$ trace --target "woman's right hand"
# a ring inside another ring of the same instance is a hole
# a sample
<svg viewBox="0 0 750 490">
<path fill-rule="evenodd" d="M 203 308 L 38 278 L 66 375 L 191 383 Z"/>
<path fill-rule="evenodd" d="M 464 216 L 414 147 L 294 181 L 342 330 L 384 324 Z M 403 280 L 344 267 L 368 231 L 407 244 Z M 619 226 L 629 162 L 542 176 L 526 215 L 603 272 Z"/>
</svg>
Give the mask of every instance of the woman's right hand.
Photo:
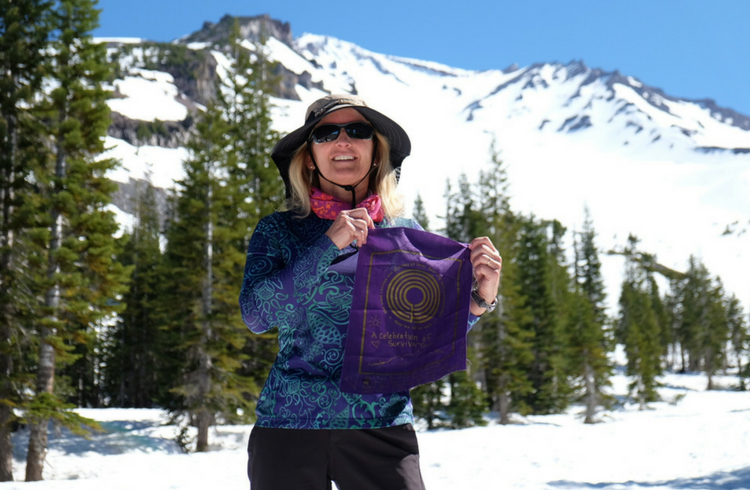
<svg viewBox="0 0 750 490">
<path fill-rule="evenodd" d="M 356 208 L 351 210 L 341 211 L 335 219 L 329 230 L 325 233 L 337 247 L 340 250 L 346 247 L 356 240 L 359 247 L 366 243 L 369 229 L 374 228 L 374 223 L 365 208 Z"/>
</svg>

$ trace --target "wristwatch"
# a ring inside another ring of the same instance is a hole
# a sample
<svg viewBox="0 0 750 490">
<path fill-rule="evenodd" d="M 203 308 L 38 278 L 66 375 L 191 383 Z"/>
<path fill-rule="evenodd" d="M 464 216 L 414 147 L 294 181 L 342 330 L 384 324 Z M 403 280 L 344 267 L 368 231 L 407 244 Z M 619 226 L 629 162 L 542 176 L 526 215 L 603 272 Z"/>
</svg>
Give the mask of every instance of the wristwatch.
<svg viewBox="0 0 750 490">
<path fill-rule="evenodd" d="M 478 293 L 476 289 L 471 292 L 472 299 L 482 308 L 486 308 L 487 312 L 492 312 L 496 308 L 497 304 L 497 296 L 491 304 L 486 302 Z"/>
</svg>

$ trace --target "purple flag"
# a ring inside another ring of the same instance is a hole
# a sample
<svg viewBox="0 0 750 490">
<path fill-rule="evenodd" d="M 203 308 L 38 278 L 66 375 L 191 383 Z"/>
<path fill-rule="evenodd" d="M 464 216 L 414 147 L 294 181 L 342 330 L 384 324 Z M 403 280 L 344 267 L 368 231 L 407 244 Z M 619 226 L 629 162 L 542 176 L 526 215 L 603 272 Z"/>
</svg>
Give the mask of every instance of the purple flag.
<svg viewBox="0 0 750 490">
<path fill-rule="evenodd" d="M 359 251 L 347 339 L 345 348 L 341 388 L 343 392 L 366 394 L 404 391 L 418 385 L 436 380 L 449 373 L 466 368 L 466 338 L 472 282 L 470 251 L 466 245 L 428 232 L 409 228 L 384 228 L 369 230 L 367 243 Z"/>
</svg>

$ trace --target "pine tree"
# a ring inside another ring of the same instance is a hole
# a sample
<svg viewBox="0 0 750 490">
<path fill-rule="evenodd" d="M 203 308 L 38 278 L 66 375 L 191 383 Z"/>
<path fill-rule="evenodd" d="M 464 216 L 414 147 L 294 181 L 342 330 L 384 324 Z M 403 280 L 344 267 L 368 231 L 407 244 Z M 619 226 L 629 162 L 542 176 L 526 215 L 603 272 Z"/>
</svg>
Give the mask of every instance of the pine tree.
<svg viewBox="0 0 750 490">
<path fill-rule="evenodd" d="M 721 280 L 712 278 L 705 266 L 697 258 L 691 257 L 685 279 L 681 284 L 678 292 L 680 304 L 680 321 L 678 333 L 683 357 L 683 369 L 686 369 L 685 356 L 687 354 L 687 368 L 694 371 L 703 370 L 708 376 L 708 389 L 713 389 L 713 374 L 723 363 L 725 352 L 725 346 L 730 337 L 725 300 Z"/>
<path fill-rule="evenodd" d="M 177 413 L 186 412 L 198 429 L 197 451 L 205 451 L 208 447 L 208 428 L 223 416 L 230 417 L 237 408 L 248 408 L 245 394 L 255 391 L 248 381 L 236 374 L 243 360 L 240 352 L 245 340 L 245 332 L 230 308 L 236 309 L 236 297 L 228 302 L 225 294 L 241 277 L 226 277 L 226 273 L 237 267 L 241 253 L 237 250 L 238 238 L 231 233 L 237 228 L 226 214 L 240 189 L 224 175 L 231 175 L 231 167 L 237 164 L 233 154 L 227 151 L 228 127 L 217 105 L 211 104 L 196 125 L 196 134 L 189 144 L 192 156 L 185 164 L 186 178 L 178 183 L 179 189 L 176 201 L 175 219 L 168 230 L 167 262 L 173 272 L 169 282 L 174 289 L 174 310 L 171 315 L 171 329 L 179 331 L 186 360 L 180 385 L 174 389 L 184 400 Z M 238 221 L 235 208 L 234 221 Z"/>
<path fill-rule="evenodd" d="M 580 246 L 575 239 L 574 290 L 571 298 L 573 302 L 569 319 L 568 334 L 571 340 L 573 373 L 581 380 L 582 396 L 586 407 L 585 412 L 584 423 L 594 423 L 597 406 L 606 405 L 609 398 L 604 392 L 603 388 L 610 385 L 609 379 L 612 369 L 607 355 L 609 348 L 605 327 L 607 321 L 604 302 L 606 297 L 598 252 L 595 242 L 596 235 L 588 209 L 586 209 L 583 230 L 580 234 Z"/>
<path fill-rule="evenodd" d="M 532 343 L 533 361 L 528 368 L 532 391 L 521 399 L 535 413 L 541 414 L 556 413 L 565 409 L 569 403 L 572 389 L 569 381 L 570 369 L 569 362 L 569 340 L 565 335 L 565 326 L 569 312 L 569 279 L 562 260 L 561 240 L 565 230 L 558 222 L 540 222 L 532 217 L 523 220 L 519 236 L 518 275 L 518 285 L 525 298 L 525 304 L 529 312 L 529 324 L 523 328 L 533 333 Z"/>
<path fill-rule="evenodd" d="M 12 464 L 11 427 L 17 421 L 14 410 L 23 408 L 26 381 L 21 358 L 21 351 L 30 347 L 21 327 L 31 321 L 30 316 L 36 312 L 35 298 L 29 289 L 28 258 L 35 255 L 28 242 L 27 229 L 30 225 L 25 218 L 24 206 L 29 192 L 27 176 L 33 171 L 30 162 L 35 159 L 34 152 L 40 146 L 37 132 L 31 127 L 33 118 L 29 110 L 42 82 L 43 51 L 49 34 L 48 14 L 49 2 L 36 0 L 20 0 L 12 2 L 0 1 L 0 481 L 13 481 Z"/>
<path fill-rule="evenodd" d="M 642 266 L 643 262 L 635 260 L 638 239 L 631 234 L 627 251 L 626 271 L 619 302 L 620 308 L 617 330 L 618 339 L 624 346 L 628 361 L 627 366 L 627 374 L 633 378 L 629 388 L 639 403 L 640 409 L 645 409 L 648 403 L 658 400 L 657 388 L 658 384 L 656 379 L 661 373 L 661 348 L 659 340 L 659 326 L 652 302 L 653 293 L 651 287 L 656 283 L 648 279 L 649 272 Z"/>
<path fill-rule="evenodd" d="M 588 207 L 584 209 L 585 218 L 582 231 L 579 235 L 582 242 L 576 256 L 576 266 L 579 270 L 577 279 L 583 293 L 590 303 L 593 310 L 594 318 L 597 323 L 603 326 L 607 323 L 605 308 L 606 294 L 601 269 L 602 265 L 600 260 L 595 242 L 596 234 Z"/>
<path fill-rule="evenodd" d="M 738 298 L 733 294 L 727 301 L 726 310 L 726 314 L 729 330 L 730 341 L 735 355 L 735 359 L 739 380 L 739 389 L 744 392 L 746 388 L 744 379 L 746 375 L 743 365 L 743 357 L 750 346 L 750 335 L 743 310 Z"/>
<path fill-rule="evenodd" d="M 151 407 L 164 397 L 159 376 L 162 369 L 162 345 L 160 331 L 160 288 L 164 279 L 161 274 L 160 228 L 156 208 L 154 188 L 148 183 L 139 182 L 136 186 L 134 199 L 135 221 L 132 232 L 123 237 L 123 249 L 118 261 L 132 269 L 130 290 L 122 297 L 125 308 L 114 327 L 107 331 L 104 350 L 104 379 L 102 383 L 103 396 L 109 399 L 112 406 L 125 407 Z"/>
<path fill-rule="evenodd" d="M 109 73 L 105 46 L 92 43 L 90 32 L 96 27 L 99 13 L 91 0 L 62 0 L 50 14 L 55 37 L 48 50 L 49 57 L 44 66 L 53 89 L 40 104 L 39 114 L 49 141 L 49 159 L 38 166 L 34 178 L 39 190 L 35 218 L 39 221 L 35 239 L 45 250 L 46 271 L 37 274 L 36 280 L 43 295 L 43 320 L 38 323 L 39 349 L 35 396 L 25 412 L 31 431 L 27 456 L 26 481 L 41 480 L 46 451 L 48 422 L 53 419 L 80 433 L 80 424 L 87 421 L 67 409 L 71 406 L 63 402 L 55 388 L 55 373 L 57 365 L 74 361 L 70 353 L 75 344 L 89 342 L 94 336 L 94 327 L 120 308 L 115 298 L 125 290 L 126 269 L 112 260 L 116 252 L 113 234 L 118 230 L 113 214 L 105 209 L 116 186 L 104 176 L 115 164 L 113 160 L 96 158 L 104 149 L 104 139 L 109 122 L 109 110 L 105 102 L 109 95 L 101 86 Z"/>
<path fill-rule="evenodd" d="M 711 287 L 711 279 L 708 271 L 703 264 L 691 255 L 686 280 L 681 283 L 678 291 L 680 307 L 680 322 L 678 332 L 678 339 L 680 343 L 682 354 L 682 371 L 697 371 L 701 369 L 703 353 L 701 344 L 704 333 L 709 323 L 709 312 L 710 308 L 709 291 Z"/>
<path fill-rule="evenodd" d="M 450 398 L 446 408 L 446 412 L 451 420 L 450 425 L 455 428 L 464 427 L 470 424 L 480 424 L 484 422 L 481 415 L 486 405 L 482 391 L 476 387 L 476 378 L 479 373 L 468 372 L 450 374 L 446 380 L 450 389 Z M 459 190 L 458 194 L 452 194 L 448 184 L 446 190 L 447 201 L 446 218 L 446 236 L 457 241 L 468 242 L 479 234 L 481 227 L 481 216 L 478 210 L 474 196 L 466 175 L 462 174 L 459 178 Z M 479 350 L 480 338 L 474 330 L 468 334 L 467 343 L 467 354 L 471 356 L 474 352 Z"/>
<path fill-rule="evenodd" d="M 228 76 L 221 79 L 222 88 L 218 91 L 217 102 L 222 108 L 230 124 L 230 133 L 237 156 L 237 174 L 233 176 L 242 191 L 235 205 L 239 213 L 239 219 L 235 220 L 238 250 L 243 254 L 236 259 L 244 262 L 246 246 L 253 230 L 261 218 L 277 210 L 283 205 L 284 195 L 283 183 L 270 157 L 274 145 L 280 135 L 271 128 L 271 108 L 269 96 L 278 80 L 270 74 L 275 70 L 275 64 L 268 60 L 265 43 L 267 37 L 265 24 L 261 24 L 259 39 L 253 42 L 242 42 L 240 35 L 239 22 L 235 20 L 230 36 L 229 51 L 232 60 Z M 276 331 L 272 333 L 247 335 L 243 350 L 244 358 L 241 374 L 262 385 L 275 358 L 278 347 Z M 228 289 L 227 295 L 235 294 L 233 289 Z"/>
<path fill-rule="evenodd" d="M 284 189 L 283 183 L 270 157 L 273 147 L 280 136 L 271 126 L 271 106 L 269 98 L 278 79 L 272 75 L 277 65 L 269 61 L 267 56 L 265 24 L 261 25 L 258 41 L 248 43 L 241 40 L 239 22 L 235 19 L 229 41 L 229 53 L 231 57 L 231 64 L 228 75 L 220 79 L 221 89 L 217 91 L 218 104 L 222 107 L 230 126 L 230 133 L 238 159 L 237 169 L 242 175 L 235 175 L 237 179 L 244 177 L 243 187 L 246 193 L 247 203 L 243 211 L 249 213 L 243 219 L 243 223 L 249 224 L 248 235 L 261 218 L 277 210 L 283 205 Z"/>
<path fill-rule="evenodd" d="M 410 393 L 412 400 L 414 415 L 426 421 L 428 430 L 431 430 L 440 426 L 448 419 L 445 411 L 446 407 L 443 401 L 443 393 L 445 386 L 445 379 L 440 379 L 433 382 L 424 384 L 413 388 Z"/>
<path fill-rule="evenodd" d="M 567 230 L 558 220 L 546 221 L 549 244 L 547 254 L 547 265 L 550 271 L 552 297 L 554 301 L 554 306 L 558 316 L 556 333 L 558 337 L 558 343 L 554 351 L 554 357 L 557 362 L 553 366 L 553 392 L 559 401 L 555 411 L 563 411 L 573 399 L 574 390 L 573 379 L 577 373 L 574 371 L 572 362 L 573 356 L 571 349 L 571 332 L 565 327 L 571 324 L 569 319 L 572 314 L 572 310 L 574 290 L 573 285 L 575 279 L 571 275 L 564 246 L 564 241 Z"/>
<path fill-rule="evenodd" d="M 528 410 L 521 400 L 523 396 L 528 395 L 532 389 L 526 368 L 533 360 L 530 340 L 533 334 L 523 327 L 530 325 L 530 318 L 518 282 L 518 271 L 516 258 L 519 252 L 519 221 L 510 208 L 508 191 L 507 174 L 494 142 L 490 150 L 490 169 L 480 174 L 477 194 L 481 196 L 480 213 L 484 218 L 483 227 L 480 234 L 489 236 L 503 257 L 503 266 L 497 308 L 491 313 L 486 313 L 476 327 L 481 338 L 480 356 L 486 394 L 495 410 L 499 413 L 499 423 L 506 424 L 510 423 L 509 413 L 514 410 L 525 414 Z"/>
<path fill-rule="evenodd" d="M 265 376 L 275 353 L 274 336 L 249 336 L 237 308 L 237 288 L 242 280 L 248 237 L 262 215 L 269 213 L 282 202 L 281 183 L 267 158 L 277 136 L 270 128 L 268 67 L 260 44 L 255 45 L 253 57 L 240 45 L 239 32 L 235 25 L 229 48 L 232 60 L 229 70 L 219 81 L 216 100 L 210 104 L 199 120 L 189 146 L 191 157 L 185 164 L 186 178 L 178 184 L 174 214 L 167 233 L 166 263 L 171 269 L 171 292 L 174 310 L 170 312 L 171 330 L 177 337 L 185 363 L 179 385 L 173 390 L 180 398 L 172 410 L 174 415 L 187 414 L 198 428 L 197 451 L 208 450 L 208 427 L 220 421 L 250 420 L 259 390 L 258 384 Z"/>
<path fill-rule="evenodd" d="M 178 181 L 175 189 L 171 190 L 167 197 L 164 228 L 165 247 L 155 275 L 163 280 L 156 292 L 156 308 L 152 313 L 160 333 L 158 347 L 160 354 L 160 361 L 155 368 L 160 388 L 155 403 L 177 416 L 184 412 L 185 400 L 175 389 L 184 382 L 183 374 L 188 363 L 187 350 L 185 345 L 188 326 L 184 321 L 193 314 L 193 303 L 195 295 L 192 283 L 186 282 L 191 272 L 190 260 L 200 259 L 199 252 L 195 251 L 196 242 L 180 244 L 179 240 L 197 240 L 201 238 L 196 229 L 183 221 L 185 206 L 180 204 L 181 192 Z"/>
<path fill-rule="evenodd" d="M 661 336 L 661 341 L 663 356 L 663 362 L 665 369 L 673 370 L 676 363 L 676 359 L 678 348 L 677 337 L 679 306 L 677 299 L 673 293 L 676 289 L 678 281 L 677 279 L 669 279 L 668 288 L 660 299 L 660 303 L 658 315 L 659 319 Z"/>
<path fill-rule="evenodd" d="M 414 203 L 413 212 L 413 218 L 424 230 L 429 231 L 429 219 L 426 212 L 423 201 L 420 194 L 418 193 Z"/>
<path fill-rule="evenodd" d="M 460 200 L 462 195 L 453 191 L 453 187 L 450 180 L 446 180 L 446 184 L 443 196 L 446 204 L 446 213 L 444 217 L 444 227 L 441 231 L 444 236 L 449 237 L 456 237 L 457 240 L 462 238 L 465 242 L 467 233 L 463 227 L 462 218 L 462 210 L 463 206 Z M 465 179 L 465 174 L 461 177 Z"/>
<path fill-rule="evenodd" d="M 467 370 L 451 373 L 448 377 L 448 385 L 451 393 L 450 400 L 446 408 L 446 413 L 452 429 L 460 429 L 475 426 L 482 426 L 486 425 L 483 415 L 486 409 L 483 393 L 473 380 L 470 372 Z"/>
<path fill-rule="evenodd" d="M 669 308 L 667 295 L 662 295 L 653 273 L 648 274 L 649 290 L 651 293 L 651 302 L 659 329 L 659 342 L 662 359 L 664 359 L 668 356 L 672 333 L 669 327 L 671 319 L 671 312 Z"/>
<path fill-rule="evenodd" d="M 709 291 L 709 302 L 708 323 L 703 334 L 701 344 L 704 358 L 703 362 L 704 366 L 704 371 L 708 377 L 707 390 L 711 390 L 715 389 L 714 382 L 714 375 L 720 368 L 724 364 L 726 352 L 726 345 L 730 338 L 729 333 L 729 326 L 723 288 L 720 278 L 717 278 Z"/>
<path fill-rule="evenodd" d="M 601 331 L 601 326 L 596 323 L 591 305 L 587 297 L 578 289 L 571 296 L 571 305 L 566 328 L 570 337 L 572 355 L 570 359 L 572 371 L 578 381 L 575 387 L 584 406 L 584 423 L 590 424 L 596 422 L 595 418 L 598 406 L 602 405 L 602 399 L 601 384 L 597 383 L 597 378 L 593 358 L 600 362 L 602 357 L 606 358 L 606 353 L 600 339 Z"/>
<path fill-rule="evenodd" d="M 499 422 L 504 425 L 510 423 L 510 412 L 514 411 L 526 415 L 530 410 L 525 398 L 533 391 L 529 370 L 534 358 L 532 347 L 533 333 L 528 328 L 531 324 L 531 316 L 517 282 L 517 269 L 510 254 L 503 251 L 503 274 L 497 308 L 491 313 L 484 315 L 478 327 L 482 341 L 481 348 L 486 394 L 491 401 L 493 409 L 499 413 Z"/>
</svg>

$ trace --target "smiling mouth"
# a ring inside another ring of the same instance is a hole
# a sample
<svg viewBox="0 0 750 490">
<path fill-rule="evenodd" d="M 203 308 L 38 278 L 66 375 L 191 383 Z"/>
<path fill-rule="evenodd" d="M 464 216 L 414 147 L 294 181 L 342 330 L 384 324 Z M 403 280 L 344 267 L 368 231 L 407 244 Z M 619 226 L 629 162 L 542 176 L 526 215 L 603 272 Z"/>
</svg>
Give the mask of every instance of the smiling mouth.
<svg viewBox="0 0 750 490">
<path fill-rule="evenodd" d="M 333 161 L 352 161 L 356 158 L 355 157 L 347 155 L 343 155 L 341 156 L 337 156 L 333 158 Z"/>
</svg>

